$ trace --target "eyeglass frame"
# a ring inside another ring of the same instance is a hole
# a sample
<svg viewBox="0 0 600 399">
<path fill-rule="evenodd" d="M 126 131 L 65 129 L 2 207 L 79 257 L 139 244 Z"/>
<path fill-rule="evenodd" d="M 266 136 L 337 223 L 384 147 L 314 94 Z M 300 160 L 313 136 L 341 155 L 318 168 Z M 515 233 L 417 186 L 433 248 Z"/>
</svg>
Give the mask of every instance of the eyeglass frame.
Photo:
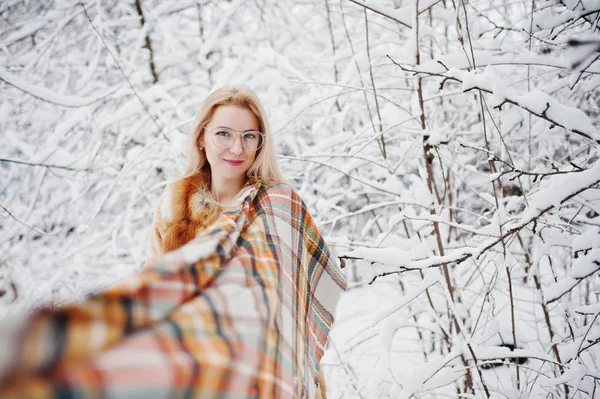
<svg viewBox="0 0 600 399">
<path fill-rule="evenodd" d="M 224 149 L 228 149 L 232 147 L 235 143 L 236 139 L 239 134 L 240 138 L 240 142 L 242 147 L 245 151 L 248 151 L 243 143 L 243 138 L 244 134 L 250 133 L 254 133 L 260 135 L 260 144 L 254 151 L 258 151 L 264 144 L 265 138 L 265 134 L 257 130 L 248 130 L 243 132 L 237 131 L 227 127 L 219 126 L 221 127 L 214 127 L 210 128 L 206 127 L 202 128 L 210 134 L 213 134 L 213 142 L 218 148 Z M 221 147 L 215 142 L 216 137 L 213 133 L 218 129 L 222 129 L 227 130 L 231 132 L 236 135 L 232 142 L 230 146 L 226 147 Z"/>
</svg>

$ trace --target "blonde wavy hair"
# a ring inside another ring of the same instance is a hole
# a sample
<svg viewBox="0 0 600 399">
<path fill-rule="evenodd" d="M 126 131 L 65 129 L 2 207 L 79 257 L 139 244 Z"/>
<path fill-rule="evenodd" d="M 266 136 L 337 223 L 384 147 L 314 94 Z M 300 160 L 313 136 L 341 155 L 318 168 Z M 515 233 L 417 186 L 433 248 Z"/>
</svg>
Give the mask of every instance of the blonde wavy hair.
<svg viewBox="0 0 600 399">
<path fill-rule="evenodd" d="M 246 173 L 248 181 L 259 181 L 263 184 L 269 186 L 285 182 L 278 169 L 273 139 L 265 112 L 260 101 L 256 95 L 249 87 L 242 85 L 223 86 L 209 94 L 203 102 L 199 111 L 196 125 L 189 136 L 189 143 L 187 157 L 187 163 L 184 170 L 184 178 L 203 170 L 210 171 L 210 167 L 204 151 L 199 150 L 200 142 L 205 128 L 211 120 L 217 108 L 222 105 L 233 105 L 247 108 L 257 117 L 259 129 L 264 135 L 264 142 L 258 151 L 254 161 Z"/>
</svg>

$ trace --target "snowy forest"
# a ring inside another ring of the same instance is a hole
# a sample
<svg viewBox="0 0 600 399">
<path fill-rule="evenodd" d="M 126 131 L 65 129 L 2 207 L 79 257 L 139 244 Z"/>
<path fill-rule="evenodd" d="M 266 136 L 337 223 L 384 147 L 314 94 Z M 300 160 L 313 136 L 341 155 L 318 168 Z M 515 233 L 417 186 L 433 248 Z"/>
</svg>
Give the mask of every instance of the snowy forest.
<svg viewBox="0 0 600 399">
<path fill-rule="evenodd" d="M 224 84 L 243 83 L 255 90 L 268 111 L 283 175 L 302 196 L 350 283 L 339 304 L 329 344 L 321 362 L 330 398 L 600 398 L 600 24 L 600 0 L 84 0 L 2 0 L 0 10 L 0 319 L 79 301 L 143 269 L 154 207 L 167 182 L 181 174 L 186 140 L 203 98 Z"/>
</svg>

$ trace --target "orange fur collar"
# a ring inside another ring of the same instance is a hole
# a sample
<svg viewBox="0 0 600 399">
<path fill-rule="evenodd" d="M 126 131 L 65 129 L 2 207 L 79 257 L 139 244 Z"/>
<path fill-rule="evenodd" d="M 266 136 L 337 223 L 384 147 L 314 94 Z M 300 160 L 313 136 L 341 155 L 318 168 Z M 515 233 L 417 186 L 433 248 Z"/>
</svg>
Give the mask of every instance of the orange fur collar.
<svg viewBox="0 0 600 399">
<path fill-rule="evenodd" d="M 221 206 L 215 201 L 210 193 L 209 186 L 210 177 L 206 171 L 202 171 L 188 177 L 176 181 L 170 187 L 170 201 L 164 205 L 170 212 L 162 237 L 162 253 L 168 252 L 177 249 L 190 241 L 214 222 L 222 210 Z"/>
</svg>

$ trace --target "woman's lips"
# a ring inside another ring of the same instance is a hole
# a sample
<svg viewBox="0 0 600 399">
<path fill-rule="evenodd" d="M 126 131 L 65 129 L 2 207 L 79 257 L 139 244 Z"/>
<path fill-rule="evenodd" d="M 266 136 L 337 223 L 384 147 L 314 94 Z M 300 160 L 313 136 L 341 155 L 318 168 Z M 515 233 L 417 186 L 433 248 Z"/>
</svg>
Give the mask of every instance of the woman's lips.
<svg viewBox="0 0 600 399">
<path fill-rule="evenodd" d="M 244 161 L 240 160 L 223 160 L 227 163 L 232 166 L 237 166 L 241 165 Z"/>
</svg>

